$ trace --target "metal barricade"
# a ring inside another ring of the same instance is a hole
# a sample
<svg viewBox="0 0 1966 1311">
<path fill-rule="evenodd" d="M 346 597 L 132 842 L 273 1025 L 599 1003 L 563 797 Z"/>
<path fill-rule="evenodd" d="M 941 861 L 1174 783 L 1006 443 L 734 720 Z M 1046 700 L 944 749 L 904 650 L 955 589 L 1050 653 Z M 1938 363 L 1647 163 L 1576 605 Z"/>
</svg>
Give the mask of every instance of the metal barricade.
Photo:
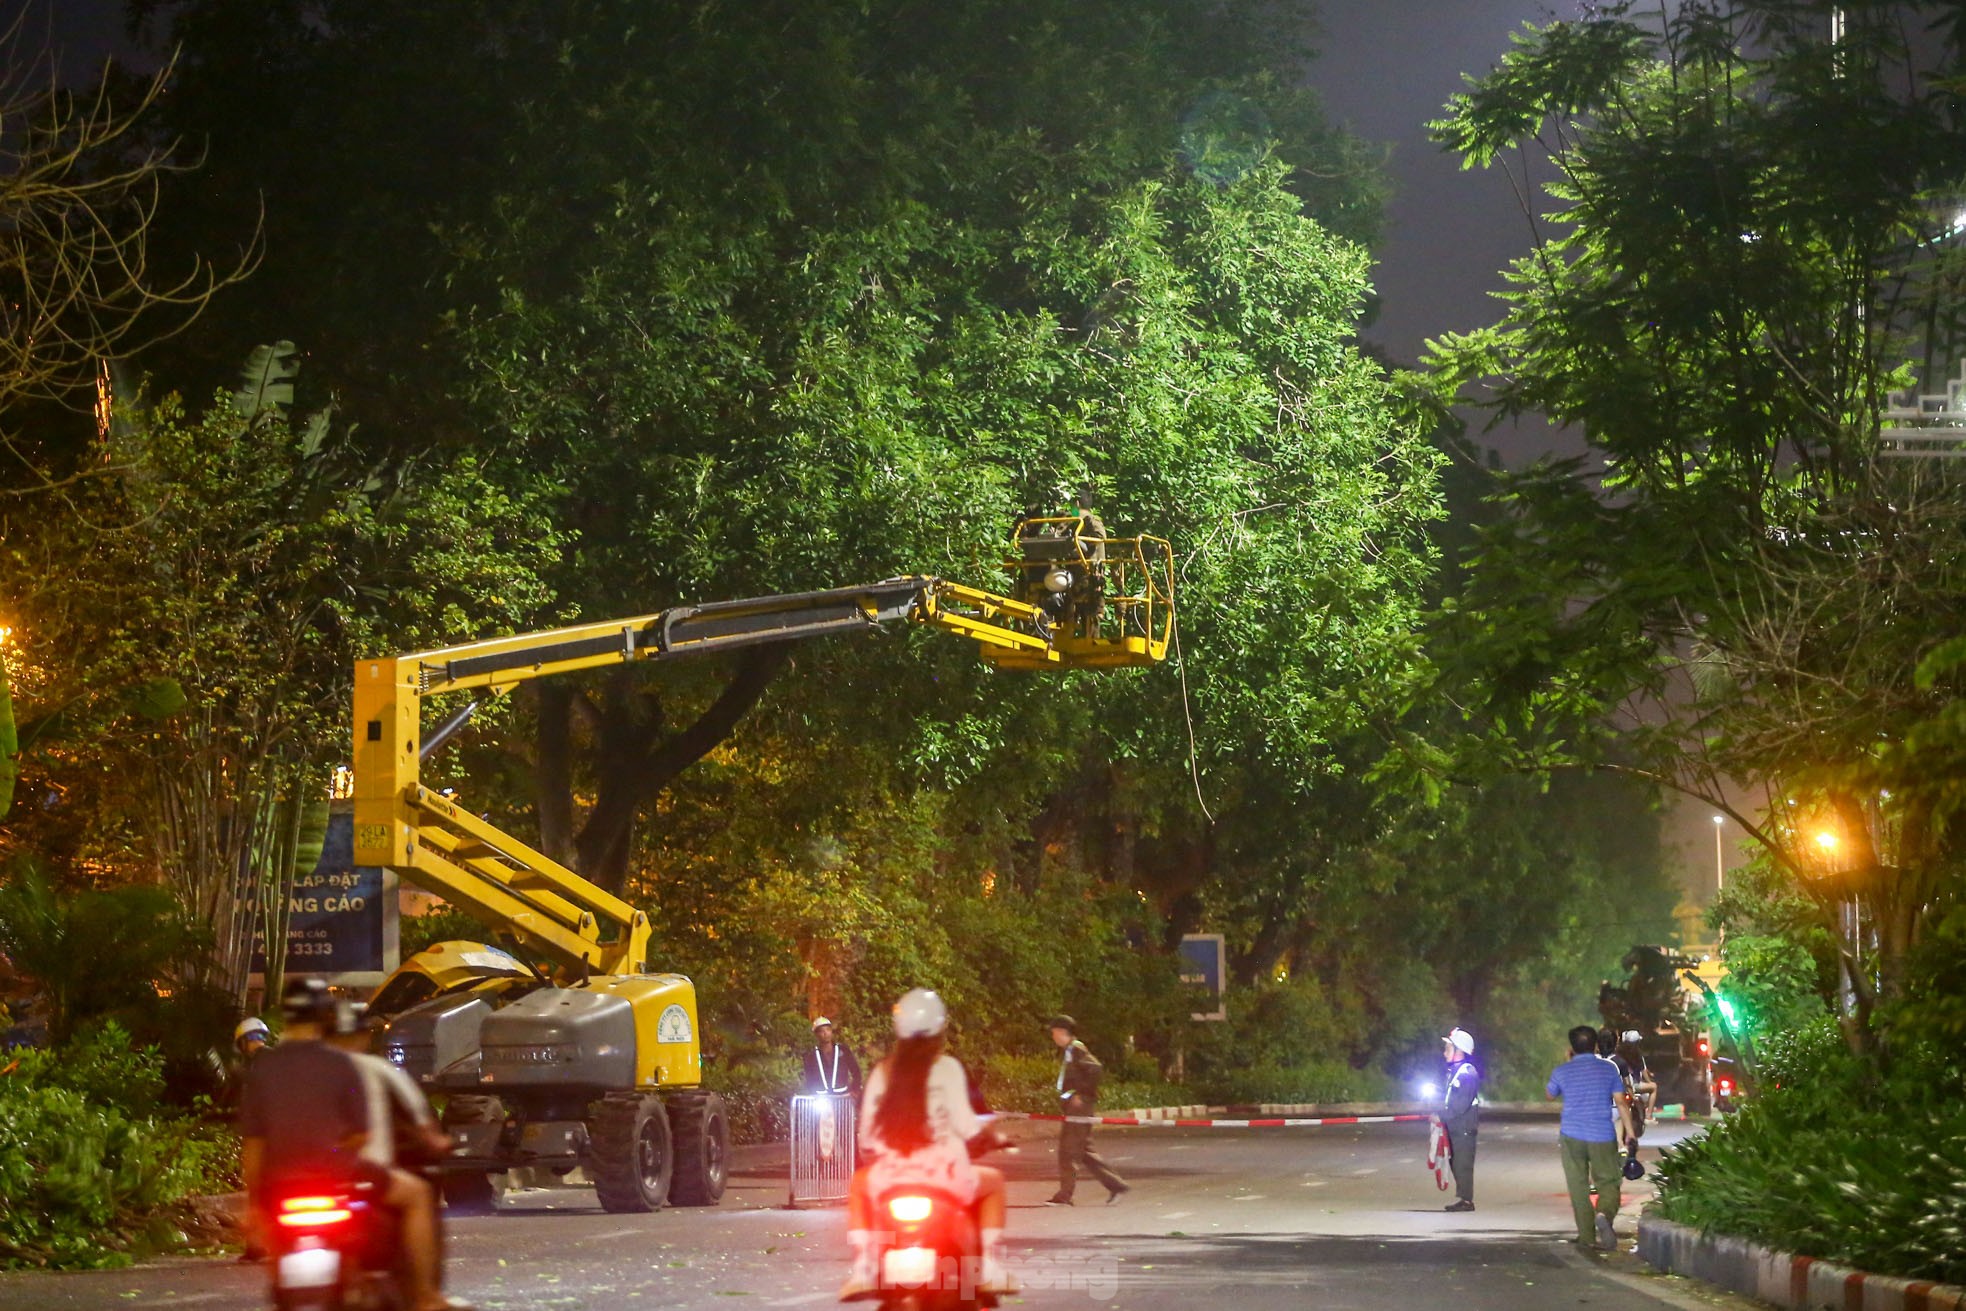
<svg viewBox="0 0 1966 1311">
<path fill-rule="evenodd" d="M 836 1202 L 846 1200 L 856 1160 L 856 1109 L 852 1096 L 841 1094 L 800 1094 L 791 1099 L 789 1151 L 790 1194 L 788 1205 L 795 1207 L 806 1202 Z"/>
</svg>

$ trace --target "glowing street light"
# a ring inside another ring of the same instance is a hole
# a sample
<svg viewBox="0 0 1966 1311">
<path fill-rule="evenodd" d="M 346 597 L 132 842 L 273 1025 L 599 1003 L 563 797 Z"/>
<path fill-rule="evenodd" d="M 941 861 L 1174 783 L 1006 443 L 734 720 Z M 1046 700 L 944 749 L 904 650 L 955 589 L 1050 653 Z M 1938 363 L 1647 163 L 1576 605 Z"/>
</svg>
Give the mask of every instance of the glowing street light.
<svg viewBox="0 0 1966 1311">
<path fill-rule="evenodd" d="M 1725 870 L 1722 837 L 1722 827 L 1724 823 L 1724 816 L 1716 813 L 1711 817 L 1714 825 L 1716 856 L 1716 896 L 1720 893 L 1724 885 L 1724 874 Z"/>
</svg>

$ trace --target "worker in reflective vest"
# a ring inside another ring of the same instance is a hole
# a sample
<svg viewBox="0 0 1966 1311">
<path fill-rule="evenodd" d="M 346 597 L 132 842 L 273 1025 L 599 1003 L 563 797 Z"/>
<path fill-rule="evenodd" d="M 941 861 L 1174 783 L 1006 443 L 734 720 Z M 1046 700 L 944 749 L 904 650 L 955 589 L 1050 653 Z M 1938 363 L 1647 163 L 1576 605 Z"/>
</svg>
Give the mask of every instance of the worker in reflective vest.
<svg viewBox="0 0 1966 1311">
<path fill-rule="evenodd" d="M 838 1042 L 832 1022 L 824 1015 L 813 1020 L 814 1047 L 805 1055 L 802 1092 L 809 1094 L 839 1094 L 851 1096 L 857 1105 L 862 1090 L 862 1071 L 853 1053 L 842 1043 Z"/>
</svg>

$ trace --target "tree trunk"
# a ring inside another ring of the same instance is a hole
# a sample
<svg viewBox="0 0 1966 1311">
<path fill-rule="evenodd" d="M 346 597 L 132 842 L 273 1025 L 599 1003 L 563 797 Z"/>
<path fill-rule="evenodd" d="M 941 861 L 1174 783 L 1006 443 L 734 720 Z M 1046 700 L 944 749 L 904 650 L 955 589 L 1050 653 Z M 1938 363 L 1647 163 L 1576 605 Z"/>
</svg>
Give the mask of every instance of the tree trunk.
<svg viewBox="0 0 1966 1311">
<path fill-rule="evenodd" d="M 533 684 L 538 720 L 536 730 L 537 748 L 534 767 L 535 797 L 540 829 L 540 851 L 565 866 L 575 863 L 572 766 L 572 720 L 576 691 L 569 683 L 549 679 Z"/>
<path fill-rule="evenodd" d="M 635 824 L 640 810 L 687 768 L 723 742 L 762 695 L 790 657 L 790 643 L 774 643 L 745 651 L 728 685 L 698 719 L 674 735 L 665 735 L 660 699 L 635 685 L 626 669 L 608 681 L 606 711 L 596 729 L 596 801 L 574 842 L 577 871 L 617 897 L 624 893 L 631 870 Z"/>
</svg>

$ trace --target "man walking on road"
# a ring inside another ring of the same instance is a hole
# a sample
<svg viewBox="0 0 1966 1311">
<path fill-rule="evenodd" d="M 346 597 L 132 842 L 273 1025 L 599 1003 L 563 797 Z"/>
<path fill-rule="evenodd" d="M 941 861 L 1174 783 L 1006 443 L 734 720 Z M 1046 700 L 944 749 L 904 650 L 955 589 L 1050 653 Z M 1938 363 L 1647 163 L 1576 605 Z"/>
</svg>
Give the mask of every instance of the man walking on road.
<svg viewBox="0 0 1966 1311">
<path fill-rule="evenodd" d="M 1061 1052 L 1057 1086 L 1062 1114 L 1069 1117 L 1090 1117 L 1094 1112 L 1103 1067 L 1082 1041 L 1075 1038 L 1076 1022 L 1068 1015 L 1057 1015 L 1049 1021 L 1052 1039 Z M 1061 1126 L 1058 1155 L 1060 1176 L 1059 1190 L 1047 1201 L 1047 1205 L 1073 1205 L 1077 1166 L 1082 1166 L 1108 1189 L 1107 1204 L 1113 1203 L 1130 1188 L 1090 1147 L 1092 1124 L 1067 1122 Z"/>
<path fill-rule="evenodd" d="M 1439 1118 L 1447 1134 L 1450 1163 L 1456 1185 L 1456 1201 L 1443 1208 L 1450 1212 L 1470 1212 L 1474 1210 L 1474 1175 L 1477 1141 L 1480 1074 L 1471 1059 L 1475 1041 L 1467 1031 L 1457 1027 L 1443 1038 L 1443 1056 L 1448 1066 Z"/>
<path fill-rule="evenodd" d="M 1611 1061 L 1596 1054 L 1597 1034 L 1593 1026 L 1580 1025 L 1569 1031 L 1570 1059 L 1553 1070 L 1545 1091 L 1551 1099 L 1562 1099 L 1559 1138 L 1563 1167 L 1581 1245 L 1611 1252 L 1617 1247 L 1613 1224 L 1619 1208 L 1622 1178 L 1619 1140 L 1633 1140 L 1621 1073 Z M 1595 1225 L 1589 1193 L 1594 1184 L 1597 1194 Z"/>
</svg>

